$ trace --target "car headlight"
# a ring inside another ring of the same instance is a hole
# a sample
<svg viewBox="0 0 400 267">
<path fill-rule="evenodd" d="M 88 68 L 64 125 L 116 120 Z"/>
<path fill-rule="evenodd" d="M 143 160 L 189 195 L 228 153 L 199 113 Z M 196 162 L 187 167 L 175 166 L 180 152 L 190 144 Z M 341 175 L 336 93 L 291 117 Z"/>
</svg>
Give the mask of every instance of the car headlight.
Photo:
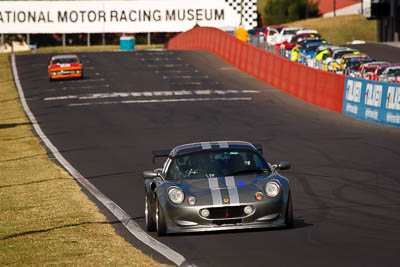
<svg viewBox="0 0 400 267">
<path fill-rule="evenodd" d="M 273 181 L 272 182 L 268 182 L 265 186 L 265 191 L 268 197 L 275 197 L 279 194 L 280 190 L 280 186 L 277 182 Z"/>
<path fill-rule="evenodd" d="M 168 192 L 168 196 L 171 201 L 176 204 L 181 204 L 184 200 L 185 196 L 183 191 L 181 189 L 174 187 L 172 188 L 170 188 Z"/>
</svg>

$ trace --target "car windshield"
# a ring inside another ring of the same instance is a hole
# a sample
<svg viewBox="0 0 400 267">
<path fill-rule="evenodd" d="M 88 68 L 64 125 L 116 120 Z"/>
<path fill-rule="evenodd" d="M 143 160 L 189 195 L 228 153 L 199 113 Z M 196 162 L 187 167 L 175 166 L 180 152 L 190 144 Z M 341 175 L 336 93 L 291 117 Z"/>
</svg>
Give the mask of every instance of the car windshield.
<svg viewBox="0 0 400 267">
<path fill-rule="evenodd" d="M 220 150 L 205 150 L 182 155 L 173 158 L 166 175 L 167 180 L 193 179 L 230 176 L 257 173 L 262 173 L 267 174 L 271 172 L 269 165 L 265 161 L 258 153 L 252 150 L 246 150 L 222 149 Z"/>
<path fill-rule="evenodd" d="M 399 76 L 400 74 L 400 68 L 397 68 L 393 69 L 388 69 L 386 73 L 386 75 L 391 76 Z"/>
<path fill-rule="evenodd" d="M 294 34 L 298 31 L 300 30 L 296 29 L 293 29 L 295 30 L 286 30 L 284 31 L 284 35 L 290 35 Z"/>
<path fill-rule="evenodd" d="M 74 63 L 78 63 L 78 59 L 75 57 L 67 57 L 65 58 L 57 58 L 52 61 L 52 64 L 63 64 Z"/>
<path fill-rule="evenodd" d="M 382 66 L 384 67 L 379 67 L 378 70 L 377 74 L 380 75 L 382 75 L 384 71 L 389 67 L 387 66 Z"/>
<path fill-rule="evenodd" d="M 339 51 L 334 54 L 333 57 L 333 58 L 337 59 L 335 58 L 339 58 L 346 54 L 348 54 L 356 52 L 355 50 L 342 50 L 344 51 Z"/>
</svg>

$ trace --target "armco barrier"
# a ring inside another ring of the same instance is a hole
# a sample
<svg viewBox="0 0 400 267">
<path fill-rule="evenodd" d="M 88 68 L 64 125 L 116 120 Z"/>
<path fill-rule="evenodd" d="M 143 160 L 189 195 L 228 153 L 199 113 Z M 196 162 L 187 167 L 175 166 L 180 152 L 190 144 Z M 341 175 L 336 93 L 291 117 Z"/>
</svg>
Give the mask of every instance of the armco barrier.
<svg viewBox="0 0 400 267">
<path fill-rule="evenodd" d="M 372 81 L 362 79 L 346 78 L 344 94 L 343 113 L 356 118 L 373 122 L 400 127 L 400 84 L 396 84 Z"/>
<path fill-rule="evenodd" d="M 209 50 L 226 61 L 249 74 L 308 102 L 338 112 L 342 112 L 343 98 L 343 91 L 345 80 L 345 76 L 314 69 L 278 56 L 249 44 L 240 41 L 231 35 L 215 28 L 205 27 L 196 27 L 186 32 L 179 34 L 169 41 L 168 45 L 168 49 L 181 50 L 191 50 L 200 49 Z"/>
</svg>

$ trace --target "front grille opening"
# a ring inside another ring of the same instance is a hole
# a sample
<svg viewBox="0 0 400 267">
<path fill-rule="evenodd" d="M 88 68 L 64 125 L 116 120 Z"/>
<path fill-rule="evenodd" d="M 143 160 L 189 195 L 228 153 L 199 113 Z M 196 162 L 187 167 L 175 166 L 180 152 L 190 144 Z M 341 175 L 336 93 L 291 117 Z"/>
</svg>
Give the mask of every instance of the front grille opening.
<svg viewBox="0 0 400 267">
<path fill-rule="evenodd" d="M 208 219 L 222 219 L 237 218 L 241 218 L 246 216 L 248 215 L 244 213 L 244 207 L 246 206 L 235 206 L 233 207 L 223 207 L 213 208 L 209 208 L 210 214 L 208 217 Z"/>
<path fill-rule="evenodd" d="M 240 219 L 230 219 L 226 220 L 216 220 L 212 221 L 212 224 L 217 226 L 228 225 L 233 225 L 242 224 L 242 220 Z"/>
</svg>

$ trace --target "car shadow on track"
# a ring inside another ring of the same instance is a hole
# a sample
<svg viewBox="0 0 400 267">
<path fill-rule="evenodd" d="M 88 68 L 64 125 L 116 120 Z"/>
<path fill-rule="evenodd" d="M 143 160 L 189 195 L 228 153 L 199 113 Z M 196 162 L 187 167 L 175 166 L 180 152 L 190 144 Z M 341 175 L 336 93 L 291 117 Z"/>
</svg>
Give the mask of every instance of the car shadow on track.
<svg viewBox="0 0 400 267">
<path fill-rule="evenodd" d="M 294 219 L 294 225 L 292 228 L 282 227 L 261 228 L 253 229 L 246 229 L 224 230 L 209 231 L 201 232 L 180 233 L 176 233 L 169 234 L 165 235 L 170 237 L 173 236 L 179 237 L 177 236 L 192 236 L 213 235 L 220 235 L 236 233 L 250 233 L 259 232 L 280 231 L 291 231 L 302 228 L 313 226 L 313 224 L 307 223 L 305 222 L 303 218 L 299 217 Z M 132 220 L 134 220 L 138 222 L 140 222 L 141 221 L 137 219 L 143 218 L 142 221 L 144 221 L 144 216 L 142 217 L 132 218 Z"/>
</svg>

